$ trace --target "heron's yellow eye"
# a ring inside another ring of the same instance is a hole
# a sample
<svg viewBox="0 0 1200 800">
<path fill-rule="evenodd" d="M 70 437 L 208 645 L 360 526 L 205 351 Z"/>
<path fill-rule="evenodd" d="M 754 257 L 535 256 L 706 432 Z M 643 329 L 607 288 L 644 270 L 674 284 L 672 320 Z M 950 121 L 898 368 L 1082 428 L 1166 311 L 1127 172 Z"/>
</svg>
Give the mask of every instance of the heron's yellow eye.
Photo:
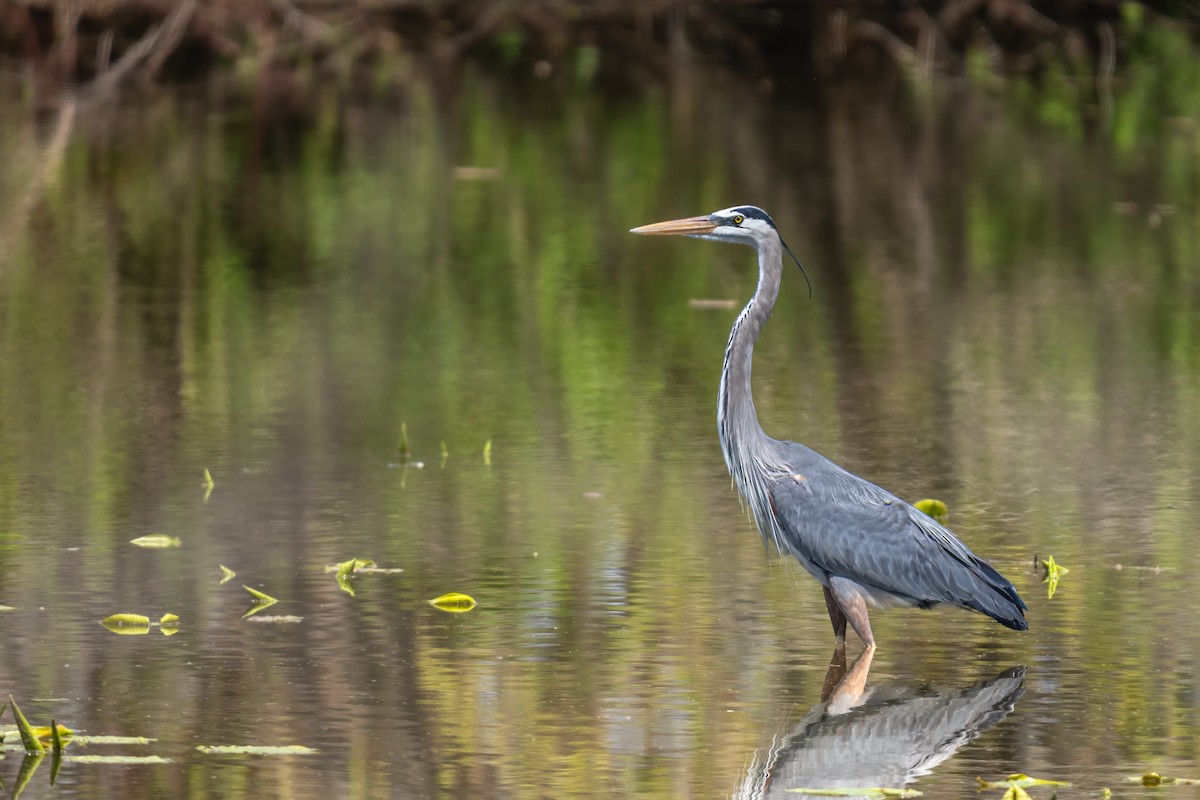
<svg viewBox="0 0 1200 800">
<path fill-rule="evenodd" d="M 742 224 L 745 219 L 743 215 L 738 214 L 733 217 L 733 222 L 738 225 Z"/>
</svg>

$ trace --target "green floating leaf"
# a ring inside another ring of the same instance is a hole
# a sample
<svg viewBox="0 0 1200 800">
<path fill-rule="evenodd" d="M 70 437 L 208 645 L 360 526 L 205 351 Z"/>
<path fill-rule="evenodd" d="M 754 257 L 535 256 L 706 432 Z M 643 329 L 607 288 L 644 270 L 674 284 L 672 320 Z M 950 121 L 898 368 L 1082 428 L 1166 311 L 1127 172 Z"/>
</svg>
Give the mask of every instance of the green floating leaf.
<svg viewBox="0 0 1200 800">
<path fill-rule="evenodd" d="M 218 585 L 226 583 L 234 577 L 236 576 L 236 572 L 223 565 L 219 565 L 222 575 Z"/>
<path fill-rule="evenodd" d="M 276 598 L 246 586 L 243 587 L 251 594 L 253 598 L 251 608 L 242 616 L 245 618 L 252 616 L 279 602 Z"/>
<path fill-rule="evenodd" d="M 492 440 L 490 437 L 485 443 L 482 454 L 485 465 L 490 466 L 491 464 Z"/>
<path fill-rule="evenodd" d="M 120 633 L 126 633 L 132 631 L 120 629 L 139 629 L 143 628 L 148 629 L 150 625 L 150 621 L 148 617 L 141 615 L 125 613 L 120 613 L 109 616 L 102 620 L 100 624 L 112 631 Z"/>
<path fill-rule="evenodd" d="M 948 518 L 948 507 L 943 501 L 935 499 L 922 499 L 914 504 L 915 508 L 940 523 L 944 524 Z"/>
<path fill-rule="evenodd" d="M 375 561 L 354 558 L 341 563 L 332 568 L 336 570 L 336 579 L 340 588 L 352 596 L 356 594 L 350 579 L 352 574 L 359 571 L 364 568 L 375 566 Z M 326 571 L 330 570 L 327 566 Z"/>
<path fill-rule="evenodd" d="M 462 593 L 454 592 L 449 592 L 429 601 L 430 604 L 441 610 L 453 613 L 461 613 L 469 611 L 476 607 L 477 603 L 471 596 Z"/>
<path fill-rule="evenodd" d="M 235 754 L 258 755 L 303 755 L 317 753 L 315 749 L 301 745 L 279 746 L 231 745 L 220 745 L 210 746 L 200 745 L 195 749 L 207 754 Z"/>
<path fill-rule="evenodd" d="M 17 608 L 5 605 L 0 605 L 0 612 L 13 611 Z"/>
<path fill-rule="evenodd" d="M 130 541 L 130 543 L 136 546 L 149 549 L 157 549 L 178 548 L 181 544 L 181 540 L 176 537 L 172 537 L 160 534 L 155 534 L 140 537 Z"/>
<path fill-rule="evenodd" d="M 65 756 L 64 760 L 74 763 L 97 764 L 164 764 L 171 763 L 171 759 L 155 755 L 145 756 L 89 755 L 73 755 Z"/>
<path fill-rule="evenodd" d="M 1022 773 L 1015 773 L 1000 781 L 988 781 L 980 777 L 976 779 L 979 790 L 998 789 L 1022 789 L 1033 786 L 1049 786 L 1062 787 L 1071 786 L 1069 782 L 1058 781 L 1034 778 Z"/>
<path fill-rule="evenodd" d="M 266 604 L 274 604 L 278 602 L 277 598 L 275 598 L 265 593 L 244 585 L 242 586 L 250 593 L 257 603 Z"/>
<path fill-rule="evenodd" d="M 173 626 L 178 626 L 180 621 L 179 617 L 172 613 L 165 613 L 160 619 L 159 624 L 164 627 Z"/>
<path fill-rule="evenodd" d="M 20 710 L 12 695 L 10 694 L 9 704 L 11 705 L 21 739 L 26 752 L 34 754 L 41 754 L 45 752 L 45 748 L 41 743 L 28 722 Z"/>
<path fill-rule="evenodd" d="M 1048 583 L 1048 599 L 1052 599 L 1056 591 L 1060 576 L 1067 574 L 1070 570 L 1056 563 L 1052 555 L 1041 561 L 1044 571 L 1043 583 Z"/>
<path fill-rule="evenodd" d="M 917 790 L 909 789 L 873 788 L 837 788 L 827 789 L 795 788 L 787 789 L 788 792 L 799 793 L 818 796 L 882 798 L 912 798 L 921 797 L 923 793 Z"/>
<path fill-rule="evenodd" d="M 1200 785 L 1200 779 L 1180 778 L 1163 776 L 1154 772 L 1150 772 L 1139 776 L 1130 776 L 1127 780 L 1140 783 L 1144 786 L 1151 787 L 1163 785 Z"/>
<path fill-rule="evenodd" d="M 210 497 L 215 485 L 210 472 L 207 468 L 204 469 L 205 487 L 205 492 L 202 501 L 203 503 L 207 503 Z"/>
<path fill-rule="evenodd" d="M 69 739 L 74 736 L 74 731 L 62 725 L 56 725 L 52 720 L 52 726 L 32 726 L 32 733 L 40 740 L 53 739 L 55 735 Z"/>
<path fill-rule="evenodd" d="M 449 457 L 449 452 L 446 444 L 444 440 L 439 442 L 440 448 L 440 466 L 444 467 Z"/>
</svg>

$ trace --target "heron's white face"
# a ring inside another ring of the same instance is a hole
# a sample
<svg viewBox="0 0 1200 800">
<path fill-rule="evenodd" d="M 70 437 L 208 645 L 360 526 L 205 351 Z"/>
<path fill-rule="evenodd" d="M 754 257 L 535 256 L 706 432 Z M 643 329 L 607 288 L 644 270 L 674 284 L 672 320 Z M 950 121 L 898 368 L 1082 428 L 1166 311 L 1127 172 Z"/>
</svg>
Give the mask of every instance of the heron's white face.
<svg viewBox="0 0 1200 800">
<path fill-rule="evenodd" d="M 713 212 L 708 219 L 716 225 L 710 233 L 685 234 L 695 238 L 742 243 L 754 246 L 756 242 L 777 234 L 774 225 L 762 210 L 752 206 L 737 206 Z"/>
<path fill-rule="evenodd" d="M 681 235 L 708 240 L 740 243 L 755 246 L 778 234 L 769 216 L 759 207 L 744 205 L 727 208 L 708 215 L 668 221 L 634 228 L 632 232 L 647 235 Z"/>
</svg>

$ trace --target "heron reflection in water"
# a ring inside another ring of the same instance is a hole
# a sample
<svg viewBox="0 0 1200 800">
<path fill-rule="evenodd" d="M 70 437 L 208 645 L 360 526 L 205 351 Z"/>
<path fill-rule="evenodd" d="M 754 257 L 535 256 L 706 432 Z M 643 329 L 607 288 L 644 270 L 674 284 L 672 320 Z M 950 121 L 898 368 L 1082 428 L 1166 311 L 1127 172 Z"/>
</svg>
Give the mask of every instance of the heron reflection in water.
<svg viewBox="0 0 1200 800">
<path fill-rule="evenodd" d="M 878 788 L 901 789 L 953 755 L 958 749 L 1004 719 L 1023 693 L 1024 666 L 1006 669 L 994 678 L 963 689 L 942 688 L 923 691 L 913 687 L 888 685 L 866 689 L 866 679 L 874 651 L 867 648 L 847 671 L 843 651 L 830 666 L 820 702 L 787 732 L 774 737 L 770 745 L 757 751 L 744 779 L 734 795 L 735 800 L 763 800 L 805 797 L 789 789 L 855 789 Z"/>
<path fill-rule="evenodd" d="M 759 273 L 756 291 L 734 322 L 724 357 L 717 407 L 718 436 L 728 469 L 761 533 L 782 554 L 789 553 L 823 585 L 825 602 L 839 648 L 843 646 L 848 622 L 869 650 L 875 647 L 867 607 L 915 606 L 925 609 L 943 603 L 978 611 L 1011 628 L 1026 630 L 1025 605 L 1010 582 L 943 526 L 893 494 L 849 472 L 802 444 L 770 438 L 759 424 L 751 393 L 752 350 L 776 303 L 782 274 L 782 253 L 788 249 L 769 214 L 754 206 L 735 206 L 706 215 L 651 224 L 632 229 L 633 234 L 676 235 L 750 245 L 758 253 Z"/>
</svg>

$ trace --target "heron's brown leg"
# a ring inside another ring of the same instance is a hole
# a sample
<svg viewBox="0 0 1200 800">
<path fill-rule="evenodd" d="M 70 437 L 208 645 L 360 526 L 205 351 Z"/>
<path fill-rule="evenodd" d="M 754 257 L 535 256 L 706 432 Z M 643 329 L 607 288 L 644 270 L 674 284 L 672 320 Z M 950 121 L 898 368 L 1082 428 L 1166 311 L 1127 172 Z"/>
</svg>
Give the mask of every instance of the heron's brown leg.
<svg viewBox="0 0 1200 800">
<path fill-rule="evenodd" d="M 859 588 L 852 582 L 846 579 L 837 577 L 831 577 L 828 591 L 846 619 L 868 648 L 874 648 L 875 644 L 869 621 L 868 613 L 865 601 Z"/>
<path fill-rule="evenodd" d="M 831 593 L 830 588 L 826 586 L 824 589 L 824 597 L 830 619 L 834 630 L 835 636 L 839 643 L 844 643 L 847 620 L 834 597 Z"/>
</svg>

